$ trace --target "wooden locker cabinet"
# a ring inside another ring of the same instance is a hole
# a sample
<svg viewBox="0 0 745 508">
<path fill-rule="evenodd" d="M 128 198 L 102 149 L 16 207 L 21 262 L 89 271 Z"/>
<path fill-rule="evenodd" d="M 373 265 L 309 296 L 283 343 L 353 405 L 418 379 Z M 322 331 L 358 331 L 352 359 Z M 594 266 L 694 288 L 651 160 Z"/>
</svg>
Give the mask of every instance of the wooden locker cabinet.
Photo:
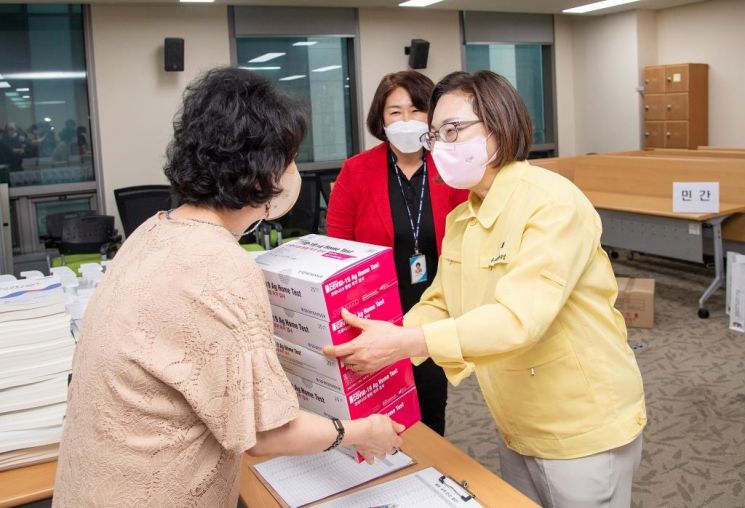
<svg viewBox="0 0 745 508">
<path fill-rule="evenodd" d="M 644 148 L 687 148 L 692 149 L 708 144 L 708 64 L 678 64 L 676 65 L 652 66 L 644 68 Z"/>
</svg>

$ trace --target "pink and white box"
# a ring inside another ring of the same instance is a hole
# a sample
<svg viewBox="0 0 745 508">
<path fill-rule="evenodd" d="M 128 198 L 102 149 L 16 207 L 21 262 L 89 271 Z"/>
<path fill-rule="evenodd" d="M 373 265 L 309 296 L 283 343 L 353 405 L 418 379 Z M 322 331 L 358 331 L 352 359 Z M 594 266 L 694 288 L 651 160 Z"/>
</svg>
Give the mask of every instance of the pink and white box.
<svg viewBox="0 0 745 508">
<path fill-rule="evenodd" d="M 343 307 L 358 307 L 390 288 L 397 286 L 397 278 L 391 248 L 332 238 L 320 235 L 308 235 L 291 242 L 284 244 L 257 257 L 256 261 L 264 273 L 271 304 L 327 321 L 336 321 Z"/>
<path fill-rule="evenodd" d="M 346 308 L 360 317 L 402 324 L 402 315 L 393 256 L 390 248 L 314 235 L 308 235 L 258 256 L 255 260 L 263 270 L 272 308 L 277 354 L 288 378 L 297 392 L 300 405 L 303 409 L 325 416 L 346 419 L 362 418 L 374 413 L 386 414 L 407 428 L 421 419 L 411 361 L 402 360 L 371 374 L 359 375 L 347 369 L 340 361 L 322 356 L 323 346 L 344 344 L 361 333 L 341 319 L 341 309 Z M 351 456 L 357 455 L 346 449 Z"/>
<path fill-rule="evenodd" d="M 342 319 L 340 315 L 331 321 L 315 318 L 302 313 L 275 305 L 271 305 L 275 335 L 298 345 L 320 353 L 323 347 L 327 345 L 338 345 L 349 341 L 356 337 L 360 332 L 349 325 Z M 402 323 L 403 317 L 397 287 L 393 286 L 356 307 L 346 307 L 350 312 L 362 318 L 387 321 L 398 325 Z"/>
</svg>

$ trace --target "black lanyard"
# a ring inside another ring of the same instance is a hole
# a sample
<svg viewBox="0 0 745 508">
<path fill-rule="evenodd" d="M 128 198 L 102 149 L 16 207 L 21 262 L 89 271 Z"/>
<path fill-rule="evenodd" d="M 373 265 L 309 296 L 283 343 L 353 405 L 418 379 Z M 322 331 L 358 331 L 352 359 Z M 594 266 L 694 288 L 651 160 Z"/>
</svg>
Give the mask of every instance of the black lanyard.
<svg viewBox="0 0 745 508">
<path fill-rule="evenodd" d="M 419 241 L 421 221 L 424 203 L 424 195 L 427 182 L 427 172 L 426 159 L 423 159 L 423 179 L 418 207 L 416 226 L 414 223 L 413 217 L 406 197 L 402 180 L 400 175 L 401 171 L 397 164 L 395 155 L 391 154 L 391 159 L 395 172 L 404 203 L 406 208 L 414 241 L 414 255 L 419 255 Z"/>
</svg>

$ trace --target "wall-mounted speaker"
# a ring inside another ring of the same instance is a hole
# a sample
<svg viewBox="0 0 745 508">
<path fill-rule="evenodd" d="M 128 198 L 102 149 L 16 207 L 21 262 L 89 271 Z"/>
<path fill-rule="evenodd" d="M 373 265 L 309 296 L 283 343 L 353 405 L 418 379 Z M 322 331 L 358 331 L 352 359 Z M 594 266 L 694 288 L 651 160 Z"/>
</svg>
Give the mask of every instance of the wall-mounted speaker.
<svg viewBox="0 0 745 508">
<path fill-rule="evenodd" d="M 165 71 L 169 72 L 184 71 L 184 38 L 173 38 L 169 37 L 164 39 L 164 63 Z"/>
<path fill-rule="evenodd" d="M 410 46 L 405 47 L 405 54 L 409 56 L 409 67 L 412 69 L 423 69 L 427 67 L 427 64 L 430 42 L 422 39 L 412 39 Z"/>
</svg>

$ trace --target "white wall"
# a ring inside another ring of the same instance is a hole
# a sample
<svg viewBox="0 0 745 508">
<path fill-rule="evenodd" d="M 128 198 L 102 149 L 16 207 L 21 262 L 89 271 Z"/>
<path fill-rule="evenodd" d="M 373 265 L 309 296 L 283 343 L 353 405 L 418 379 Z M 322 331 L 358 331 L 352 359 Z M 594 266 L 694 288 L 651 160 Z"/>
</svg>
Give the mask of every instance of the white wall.
<svg viewBox="0 0 745 508">
<path fill-rule="evenodd" d="M 658 59 L 659 64 L 694 63 L 709 63 L 709 145 L 745 147 L 745 54 L 745 3 L 741 0 L 711 0 L 704 2 L 659 11 L 657 15 Z"/>
<path fill-rule="evenodd" d="M 163 168 L 165 150 L 172 134 L 172 121 L 180 102 L 185 86 L 201 72 L 215 66 L 230 64 L 227 8 L 223 6 L 189 6 L 183 5 L 163 6 L 135 5 L 120 6 L 95 4 L 91 6 L 91 17 L 96 88 L 100 128 L 102 167 L 107 213 L 117 215 L 112 189 L 127 186 L 166 183 Z M 185 39 L 185 72 L 164 72 L 163 41 L 165 37 L 181 37 Z"/>
<path fill-rule="evenodd" d="M 554 16 L 554 44 L 556 84 L 556 104 L 558 147 L 558 156 L 572 156 L 576 154 L 575 84 L 574 73 L 574 42 L 572 20 L 569 16 L 558 16 Z"/>
<path fill-rule="evenodd" d="M 412 38 L 420 38 L 430 41 L 428 67 L 420 71 L 436 82 L 450 72 L 462 69 L 459 13 L 455 11 L 444 11 L 411 9 L 361 8 L 359 12 L 360 76 L 358 76 L 361 88 L 362 102 L 361 121 L 363 125 L 376 88 L 382 77 L 386 74 L 407 69 L 408 57 L 404 53 L 404 47 L 409 45 Z M 364 128 L 365 136 L 362 144 L 366 150 L 380 142 L 373 137 Z"/>
<path fill-rule="evenodd" d="M 638 149 L 640 145 L 640 119 L 639 94 L 635 89 L 639 83 L 639 72 L 637 42 L 637 15 L 634 11 L 598 17 L 578 17 L 572 20 L 573 30 L 573 40 L 576 153 L 603 152 Z"/>
</svg>

